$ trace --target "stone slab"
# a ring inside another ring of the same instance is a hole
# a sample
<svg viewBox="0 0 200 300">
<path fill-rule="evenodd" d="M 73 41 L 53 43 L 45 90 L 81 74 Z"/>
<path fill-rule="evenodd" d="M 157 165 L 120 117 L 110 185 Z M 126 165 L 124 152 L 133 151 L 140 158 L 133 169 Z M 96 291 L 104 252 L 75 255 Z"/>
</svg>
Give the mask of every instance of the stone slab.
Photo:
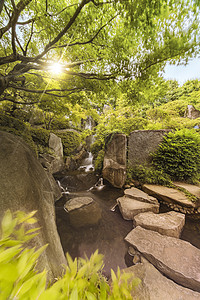
<svg viewBox="0 0 200 300">
<path fill-rule="evenodd" d="M 135 216 L 133 222 L 134 226 L 140 226 L 146 229 L 155 231 L 161 234 L 173 237 L 179 238 L 185 223 L 185 215 L 174 211 L 170 211 L 170 212 L 158 214 L 151 212 L 142 213 Z"/>
<path fill-rule="evenodd" d="M 184 207 L 195 208 L 195 204 L 192 201 L 188 200 L 187 196 L 182 192 L 173 188 L 169 188 L 164 186 L 147 184 L 144 184 L 142 187 L 143 191 L 150 195 L 155 197 L 161 200 L 165 201 L 169 203 L 173 203 L 178 204 Z"/>
<path fill-rule="evenodd" d="M 157 199 L 151 196 L 150 196 L 146 193 L 141 190 L 134 187 L 130 187 L 132 188 L 126 189 L 124 190 L 124 194 L 129 197 L 139 201 L 150 203 L 158 204 L 158 203 Z"/>
<path fill-rule="evenodd" d="M 148 300 L 164 300 L 162 299 L 171 300 L 196 300 L 200 299 L 200 293 L 191 290 L 178 285 L 174 282 L 161 274 L 153 265 L 149 263 L 146 259 L 142 258 L 142 263 L 135 265 L 123 270 L 125 272 L 132 273 L 134 277 L 140 278 L 141 282 L 132 293 L 133 299 Z"/>
<path fill-rule="evenodd" d="M 177 283 L 192 290 L 200 292 L 200 250 L 195 247 L 188 242 L 172 237 L 164 236 L 154 231 L 148 230 L 138 226 L 134 229 L 126 236 L 125 240 L 140 252 L 150 262 L 160 271 L 169 278 L 173 280 Z"/>
<path fill-rule="evenodd" d="M 75 197 L 77 198 L 70 199 L 70 200 L 66 202 L 64 206 L 67 211 L 70 212 L 74 210 L 79 209 L 92 203 L 93 203 L 94 200 L 92 198 L 88 197 Z"/>
<path fill-rule="evenodd" d="M 185 189 L 190 193 L 195 196 L 199 199 L 200 199 L 200 186 L 190 184 L 182 182 L 173 182 L 174 185 Z"/>
<path fill-rule="evenodd" d="M 159 206 L 158 204 L 154 204 L 138 201 L 132 198 L 125 196 L 118 198 L 117 201 L 120 211 L 124 219 L 129 220 L 133 220 L 134 216 L 135 216 L 140 213 L 150 211 L 157 213 L 159 212 Z"/>
</svg>

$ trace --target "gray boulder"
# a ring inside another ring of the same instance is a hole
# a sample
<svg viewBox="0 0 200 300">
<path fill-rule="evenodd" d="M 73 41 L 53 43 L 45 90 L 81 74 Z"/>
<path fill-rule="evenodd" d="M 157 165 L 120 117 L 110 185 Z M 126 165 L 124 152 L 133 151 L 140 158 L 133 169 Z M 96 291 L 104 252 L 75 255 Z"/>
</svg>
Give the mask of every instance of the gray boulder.
<svg viewBox="0 0 200 300">
<path fill-rule="evenodd" d="M 40 270 L 46 269 L 50 280 L 61 275 L 63 269 L 61 265 L 66 263 L 65 258 L 58 234 L 55 222 L 55 215 L 54 200 L 59 198 L 58 194 L 54 193 L 55 187 L 53 189 L 51 181 L 43 168 L 32 151 L 24 141 L 20 138 L 5 132 L 0 132 L 0 175 L 0 220 L 8 208 L 13 212 L 20 210 L 29 213 L 35 210 L 37 211 L 36 216 L 38 221 L 35 225 L 30 225 L 30 228 L 41 227 L 40 234 L 30 241 L 29 245 L 37 248 L 42 246 L 48 244 L 47 248 L 40 258 L 37 267 Z"/>
<path fill-rule="evenodd" d="M 120 211 L 122 215 L 125 220 L 133 220 L 134 217 L 138 214 L 144 212 L 151 211 L 155 213 L 158 213 L 159 211 L 159 204 L 145 203 L 147 202 L 138 201 L 132 198 L 125 196 L 118 198 L 117 201 Z"/>
<path fill-rule="evenodd" d="M 158 233 L 154 231 L 144 229 L 138 226 L 130 232 L 126 237 L 125 240 L 135 248 L 159 270 L 165 275 L 179 284 L 190 289 L 200 292 L 200 250 L 195 247 L 188 242 L 172 237 L 165 236 Z"/>
<path fill-rule="evenodd" d="M 174 282 L 161 274 L 153 265 L 149 263 L 146 259 L 142 258 L 142 263 L 135 265 L 123 270 L 125 272 L 133 274 L 133 278 L 140 278 L 141 282 L 134 290 L 132 294 L 133 299 L 148 300 L 164 300 L 162 299 L 171 300 L 196 300 L 200 299 L 200 293 L 191 290 L 178 285 Z"/>
<path fill-rule="evenodd" d="M 53 133 L 50 133 L 49 144 L 49 148 L 53 151 L 53 155 L 47 154 L 42 154 L 40 157 L 40 161 L 43 166 L 44 167 L 52 174 L 62 171 L 65 168 L 63 156 L 63 147 L 61 139 Z"/>
<path fill-rule="evenodd" d="M 122 188 L 125 183 L 126 179 L 126 147 L 127 142 L 126 135 L 122 134 L 114 134 L 112 137 L 111 135 L 109 140 L 106 144 L 105 154 L 103 164 L 103 171 L 102 169 L 103 178 L 110 182 L 113 186 L 118 188 Z"/>
<path fill-rule="evenodd" d="M 165 134 L 169 133 L 170 130 L 136 130 L 132 132 L 131 132 L 129 137 L 128 140 L 128 159 L 130 167 L 133 167 L 139 165 L 150 165 L 152 160 L 150 153 L 154 152 L 162 141 Z"/>
<path fill-rule="evenodd" d="M 185 215 L 174 211 L 170 211 L 170 212 L 158 214 L 151 212 L 142 213 L 135 216 L 133 222 L 134 226 L 140 226 L 146 229 L 147 229 L 159 232 L 161 234 L 173 237 L 179 238 L 185 223 Z"/>
<path fill-rule="evenodd" d="M 69 215 L 71 225 L 76 228 L 87 226 L 95 225 L 98 224 L 101 218 L 101 209 L 98 204 L 92 198 L 88 197 L 76 197 L 67 201 L 64 207 L 66 211 Z"/>
</svg>

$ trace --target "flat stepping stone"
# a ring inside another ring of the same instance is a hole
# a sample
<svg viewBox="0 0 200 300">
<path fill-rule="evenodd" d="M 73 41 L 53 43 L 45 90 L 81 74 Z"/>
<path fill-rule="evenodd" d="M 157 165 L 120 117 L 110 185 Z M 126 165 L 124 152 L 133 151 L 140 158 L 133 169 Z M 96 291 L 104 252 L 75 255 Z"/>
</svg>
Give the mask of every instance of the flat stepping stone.
<svg viewBox="0 0 200 300">
<path fill-rule="evenodd" d="M 98 204 L 92 198 L 88 197 L 77 197 L 72 199 L 71 199 L 65 203 L 64 208 L 69 214 L 70 223 L 73 227 L 77 228 L 81 227 L 94 225 L 98 224 L 101 218 L 101 213 L 102 211 Z"/>
<path fill-rule="evenodd" d="M 155 197 L 166 202 L 171 203 L 178 204 L 184 207 L 184 206 L 190 208 L 194 208 L 197 206 L 192 201 L 188 200 L 187 196 L 182 192 L 178 190 L 172 188 L 164 187 L 166 186 L 154 185 L 146 184 L 142 187 L 144 191 L 150 195 Z"/>
<path fill-rule="evenodd" d="M 179 238 L 182 231 L 183 227 L 185 224 L 185 215 L 174 211 L 170 211 L 170 212 L 158 214 L 152 213 L 154 212 L 149 212 L 141 213 L 135 216 L 133 222 L 134 226 L 140 226 L 146 229 L 155 231 L 161 234 L 173 237 Z"/>
<path fill-rule="evenodd" d="M 126 237 L 125 240 L 134 247 L 138 251 L 143 254 L 143 256 L 165 275 L 179 284 L 190 289 L 200 292 L 200 250 L 192 245 L 188 242 L 172 237 L 165 236 L 158 233 L 154 231 L 148 230 L 138 226 L 130 232 Z"/>
<path fill-rule="evenodd" d="M 181 182 L 173 182 L 173 183 L 175 186 L 183 188 L 193 195 L 196 196 L 200 201 L 200 186 L 190 184 Z"/>
<path fill-rule="evenodd" d="M 141 190 L 134 187 L 127 189 L 124 190 L 124 194 L 130 198 L 132 198 L 139 201 L 150 203 L 158 204 L 158 203 L 157 199 L 151 196 L 150 196 L 146 193 L 142 191 Z"/>
<path fill-rule="evenodd" d="M 120 211 L 122 215 L 125 220 L 133 220 L 134 216 L 135 216 L 140 213 L 150 211 L 157 213 L 159 212 L 159 204 L 154 204 L 138 201 L 132 198 L 125 196 L 118 198 L 117 201 Z"/>
<path fill-rule="evenodd" d="M 142 263 L 135 265 L 123 270 L 125 272 L 133 274 L 133 278 L 141 278 L 141 283 L 134 289 L 133 294 L 133 299 L 147 300 L 164 300 L 162 299 L 171 300 L 200 300 L 200 293 L 193 291 L 189 289 L 176 284 L 176 283 L 161 274 L 153 265 L 149 263 L 146 259 L 142 258 Z"/>
</svg>

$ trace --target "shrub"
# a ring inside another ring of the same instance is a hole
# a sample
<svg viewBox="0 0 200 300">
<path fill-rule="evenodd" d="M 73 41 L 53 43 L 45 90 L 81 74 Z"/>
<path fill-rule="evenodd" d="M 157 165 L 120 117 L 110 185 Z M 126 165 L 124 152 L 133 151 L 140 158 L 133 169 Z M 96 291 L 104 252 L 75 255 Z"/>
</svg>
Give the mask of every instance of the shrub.
<svg viewBox="0 0 200 300">
<path fill-rule="evenodd" d="M 74 154 L 79 146 L 81 142 L 81 136 L 77 131 L 71 130 L 73 131 L 66 131 L 62 133 L 58 132 L 54 132 L 57 136 L 61 138 L 63 146 L 63 150 L 64 156 L 68 156 Z"/>
<path fill-rule="evenodd" d="M 57 119 L 53 119 L 51 123 L 50 128 L 54 130 L 65 129 L 70 128 L 69 120 L 68 120 L 64 118 L 61 118 Z"/>
<path fill-rule="evenodd" d="M 41 128 L 33 128 L 33 126 L 30 130 L 32 138 L 35 143 L 40 145 L 44 147 L 48 147 L 49 141 L 50 132 L 48 130 Z"/>
<path fill-rule="evenodd" d="M 192 130 L 187 129 L 184 129 L 173 132 L 170 132 L 168 135 L 164 136 L 163 140 L 156 152 L 152 155 L 153 159 L 153 164 L 157 170 L 163 171 L 170 176 L 173 180 L 194 181 L 199 179 L 200 173 L 200 137 L 199 133 Z"/>
<path fill-rule="evenodd" d="M 151 184 L 157 184 L 167 186 L 172 186 L 172 182 L 169 175 L 168 175 L 161 170 L 158 170 L 152 167 L 147 167 L 140 165 L 139 165 L 132 168 L 128 168 L 127 171 L 127 180 L 133 179 L 137 180 L 142 184 L 146 183 Z"/>
<path fill-rule="evenodd" d="M 118 268 L 117 275 L 111 270 L 111 280 L 109 284 L 106 279 L 101 273 L 103 265 L 102 255 L 98 254 L 98 251 L 91 255 L 91 259 L 75 259 L 74 262 L 67 253 L 67 264 L 65 273 L 62 278 L 59 278 L 53 285 L 46 287 L 47 276 L 45 269 L 42 273 L 37 272 L 36 267 L 37 260 L 41 253 L 45 250 L 46 246 L 44 246 L 35 252 L 35 248 L 27 248 L 25 243 L 33 237 L 38 229 L 36 228 L 28 230 L 26 224 L 32 224 L 37 221 L 33 217 L 35 212 L 27 214 L 20 212 L 15 213 L 13 217 L 10 211 L 7 211 L 2 221 L 0 241 L 0 291 L 2 300 L 10 299 L 23 300 L 30 300 L 34 299 L 43 300 L 49 299 L 54 300 L 61 300 L 67 299 L 72 300 L 76 299 L 89 300 L 102 299 L 100 300 L 129 299 L 133 299 L 131 293 L 133 293 L 134 287 L 139 283 L 140 279 L 133 279 L 133 275 L 126 273 L 121 273 Z"/>
</svg>

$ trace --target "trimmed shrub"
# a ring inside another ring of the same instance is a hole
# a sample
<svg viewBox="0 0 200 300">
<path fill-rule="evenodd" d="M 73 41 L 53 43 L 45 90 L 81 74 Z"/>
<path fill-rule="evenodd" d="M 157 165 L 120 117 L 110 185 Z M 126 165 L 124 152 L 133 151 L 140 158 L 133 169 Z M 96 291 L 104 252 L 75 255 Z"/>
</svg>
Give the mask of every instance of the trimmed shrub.
<svg viewBox="0 0 200 300">
<path fill-rule="evenodd" d="M 200 137 L 199 133 L 192 130 L 187 129 L 184 129 L 173 132 L 170 132 L 168 135 L 164 136 L 163 140 L 156 152 L 152 154 L 153 160 L 153 164 L 156 169 L 162 171 L 170 176 L 174 180 L 178 180 L 194 182 L 194 181 L 199 179 L 200 175 Z"/>
</svg>

